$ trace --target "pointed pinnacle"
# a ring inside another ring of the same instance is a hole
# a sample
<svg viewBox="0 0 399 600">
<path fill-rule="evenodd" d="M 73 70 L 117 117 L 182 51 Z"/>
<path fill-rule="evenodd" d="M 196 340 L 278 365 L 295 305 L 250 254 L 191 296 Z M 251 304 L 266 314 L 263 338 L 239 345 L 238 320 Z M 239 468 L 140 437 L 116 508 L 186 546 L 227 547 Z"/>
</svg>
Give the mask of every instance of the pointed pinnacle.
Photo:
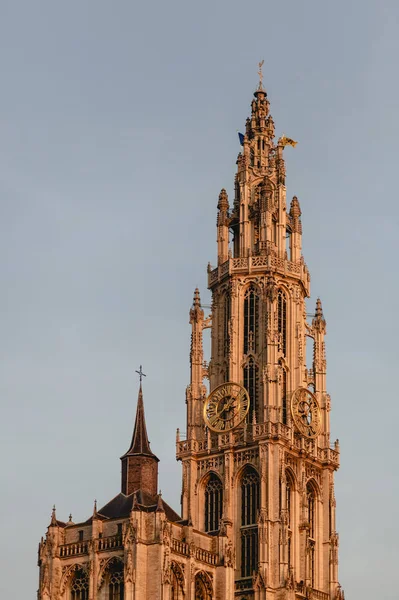
<svg viewBox="0 0 399 600">
<path fill-rule="evenodd" d="M 293 218 L 297 218 L 301 216 L 301 210 L 298 198 L 295 195 L 292 199 L 290 207 L 290 214 Z"/>
<path fill-rule="evenodd" d="M 130 510 L 135 511 L 140 510 L 137 497 L 137 493 L 135 492 L 134 491 L 132 505 L 132 509 Z"/>
<path fill-rule="evenodd" d="M 150 448 L 146 426 L 144 410 L 144 405 L 142 387 L 140 382 L 134 428 L 131 444 L 129 449 L 126 455 L 142 454 L 156 457 L 155 456 Z"/>
<path fill-rule="evenodd" d="M 56 526 L 57 525 L 56 512 L 56 508 L 54 504 L 52 511 L 51 520 L 51 524 L 52 526 Z"/>
<path fill-rule="evenodd" d="M 157 504 L 156 512 L 165 512 L 164 510 L 162 498 L 162 495 L 161 490 L 158 495 Z"/>
<path fill-rule="evenodd" d="M 97 515 L 97 501 L 95 498 L 94 502 L 93 513 L 93 517 L 96 517 Z"/>
<path fill-rule="evenodd" d="M 196 307 L 201 307 L 201 302 L 199 289 L 197 288 L 195 288 L 193 302 L 193 306 Z"/>
<path fill-rule="evenodd" d="M 315 313 L 316 317 L 321 317 L 323 316 L 322 305 L 320 298 L 317 298 L 316 305 L 316 309 Z"/>
</svg>

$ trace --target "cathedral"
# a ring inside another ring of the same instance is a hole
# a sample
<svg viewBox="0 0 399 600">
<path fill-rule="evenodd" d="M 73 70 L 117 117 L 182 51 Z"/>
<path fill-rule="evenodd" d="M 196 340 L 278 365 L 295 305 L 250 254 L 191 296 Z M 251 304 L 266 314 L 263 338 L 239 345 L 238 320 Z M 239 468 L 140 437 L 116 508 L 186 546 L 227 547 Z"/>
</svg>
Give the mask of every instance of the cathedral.
<svg viewBox="0 0 399 600">
<path fill-rule="evenodd" d="M 134 429 L 130 445 L 121 458 L 121 491 L 100 509 L 95 504 L 90 517 L 83 522 L 59 521 L 54 508 L 45 538 L 39 543 L 39 600 L 344 600 L 344 595 L 338 580 L 338 538 L 335 514 L 334 473 L 339 467 L 339 442 L 330 443 L 330 420 L 331 400 L 326 388 L 326 324 L 320 299 L 316 300 L 314 312 L 308 321 L 305 300 L 310 294 L 310 275 L 302 255 L 301 208 L 297 197 L 286 203 L 284 148 L 296 143 L 283 135 L 277 141 L 267 95 L 260 77 L 243 134 L 234 183 L 234 198 L 230 202 L 224 188 L 219 194 L 217 208 L 217 265 L 208 265 L 208 286 L 213 298 L 209 316 L 203 309 L 198 288 L 188 316 L 191 328 L 190 380 L 186 390 L 186 439 L 176 434 L 176 456 L 182 467 L 181 513 L 175 512 L 158 491 L 158 460 L 148 442 L 141 374 Z M 203 330 L 211 329 L 210 362 L 204 362 Z M 313 355 L 305 360 L 308 339 L 313 345 Z"/>
</svg>

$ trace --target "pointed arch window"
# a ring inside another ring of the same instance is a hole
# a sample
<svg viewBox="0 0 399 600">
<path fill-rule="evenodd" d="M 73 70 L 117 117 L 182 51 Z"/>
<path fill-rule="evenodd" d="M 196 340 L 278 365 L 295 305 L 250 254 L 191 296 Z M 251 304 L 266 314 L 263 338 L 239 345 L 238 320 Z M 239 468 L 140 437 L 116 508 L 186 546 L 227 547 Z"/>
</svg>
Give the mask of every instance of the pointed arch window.
<svg viewBox="0 0 399 600">
<path fill-rule="evenodd" d="M 124 574 L 122 562 L 113 560 L 109 566 L 108 573 L 108 600 L 124 600 Z"/>
<path fill-rule="evenodd" d="M 241 577 L 251 577 L 253 572 L 257 570 L 258 560 L 258 527 L 257 523 L 260 499 L 260 485 L 258 473 L 251 467 L 247 467 L 243 474 L 241 482 L 241 526 L 240 530 L 241 552 Z"/>
<path fill-rule="evenodd" d="M 213 600 L 212 586 L 208 578 L 204 572 L 198 572 L 195 578 L 195 600 Z"/>
<path fill-rule="evenodd" d="M 257 342 L 259 306 L 259 297 L 254 286 L 252 284 L 247 290 L 244 299 L 244 354 L 257 351 Z"/>
<path fill-rule="evenodd" d="M 223 484 L 219 477 L 214 472 L 210 476 L 205 489 L 205 531 L 209 533 L 217 532 L 219 530 L 221 515 L 222 517 L 223 503 Z"/>
<path fill-rule="evenodd" d="M 87 574 L 83 569 L 79 569 L 74 572 L 71 582 L 70 591 L 70 600 L 88 600 L 89 586 L 89 582 Z"/>
<path fill-rule="evenodd" d="M 259 370 L 257 365 L 252 357 L 247 361 L 247 362 L 243 370 L 243 376 L 244 386 L 248 392 L 250 399 L 250 421 L 252 421 L 254 416 L 258 417 L 258 400 L 259 378 Z"/>
<path fill-rule="evenodd" d="M 184 582 L 184 578 L 180 566 L 174 561 L 172 561 L 171 566 L 171 595 L 170 600 L 182 600 L 183 598 Z"/>
<path fill-rule="evenodd" d="M 287 302 L 286 295 L 284 291 L 280 289 L 278 292 L 277 305 L 278 303 L 278 331 L 280 335 L 281 344 L 280 348 L 284 356 L 286 356 L 287 344 Z"/>
</svg>

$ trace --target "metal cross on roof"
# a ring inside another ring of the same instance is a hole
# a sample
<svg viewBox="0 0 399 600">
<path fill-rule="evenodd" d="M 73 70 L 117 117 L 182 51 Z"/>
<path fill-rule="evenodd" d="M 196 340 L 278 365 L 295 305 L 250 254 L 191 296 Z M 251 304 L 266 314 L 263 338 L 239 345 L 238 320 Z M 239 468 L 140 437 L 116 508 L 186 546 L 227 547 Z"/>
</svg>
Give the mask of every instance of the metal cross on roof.
<svg viewBox="0 0 399 600">
<path fill-rule="evenodd" d="M 138 375 L 139 373 L 140 385 L 142 382 L 142 378 L 147 376 L 145 375 L 147 374 L 144 374 L 142 369 L 142 365 L 140 365 L 140 369 L 135 371 Z"/>
</svg>

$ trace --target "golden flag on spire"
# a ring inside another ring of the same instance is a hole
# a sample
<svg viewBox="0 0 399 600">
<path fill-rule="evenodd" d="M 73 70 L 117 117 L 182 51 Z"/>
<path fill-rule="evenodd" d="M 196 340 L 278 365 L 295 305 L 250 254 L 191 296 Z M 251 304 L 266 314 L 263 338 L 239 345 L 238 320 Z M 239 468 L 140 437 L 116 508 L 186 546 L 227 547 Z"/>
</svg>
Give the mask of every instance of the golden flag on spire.
<svg viewBox="0 0 399 600">
<path fill-rule="evenodd" d="M 286 137 L 284 133 L 280 138 L 279 141 L 279 145 L 281 145 L 284 147 L 288 145 L 294 147 L 296 146 L 298 142 L 293 140 L 293 139 Z"/>
</svg>

